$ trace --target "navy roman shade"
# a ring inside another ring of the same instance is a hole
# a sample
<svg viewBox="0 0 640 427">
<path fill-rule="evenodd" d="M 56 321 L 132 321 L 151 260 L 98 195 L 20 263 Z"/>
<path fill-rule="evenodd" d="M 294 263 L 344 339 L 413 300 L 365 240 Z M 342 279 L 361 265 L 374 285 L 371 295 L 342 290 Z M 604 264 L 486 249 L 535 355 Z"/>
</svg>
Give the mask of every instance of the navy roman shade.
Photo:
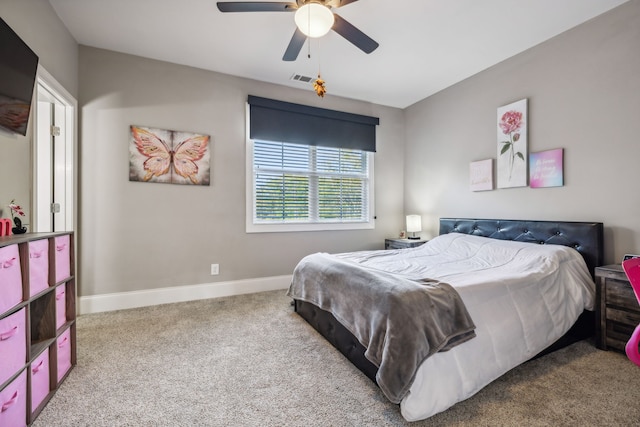
<svg viewBox="0 0 640 427">
<path fill-rule="evenodd" d="M 376 152 L 376 130 L 375 126 L 379 124 L 379 118 L 302 105 L 253 96 L 249 94 L 248 101 L 250 108 L 250 139 L 255 140 L 295 143 L 317 146 L 351 149 Z"/>
</svg>

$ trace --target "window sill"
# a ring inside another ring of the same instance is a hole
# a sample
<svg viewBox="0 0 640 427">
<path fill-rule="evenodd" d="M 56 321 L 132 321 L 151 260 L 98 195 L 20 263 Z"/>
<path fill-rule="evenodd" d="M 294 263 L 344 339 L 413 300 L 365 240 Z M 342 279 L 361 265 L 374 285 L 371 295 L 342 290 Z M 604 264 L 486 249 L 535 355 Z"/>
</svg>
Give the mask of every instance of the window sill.
<svg viewBox="0 0 640 427">
<path fill-rule="evenodd" d="M 284 224 L 262 224 L 246 223 L 246 233 L 262 233 L 285 232 L 325 231 L 342 230 L 350 230 L 375 229 L 375 224 L 373 220 L 369 222 L 339 223 L 306 223 Z"/>
</svg>

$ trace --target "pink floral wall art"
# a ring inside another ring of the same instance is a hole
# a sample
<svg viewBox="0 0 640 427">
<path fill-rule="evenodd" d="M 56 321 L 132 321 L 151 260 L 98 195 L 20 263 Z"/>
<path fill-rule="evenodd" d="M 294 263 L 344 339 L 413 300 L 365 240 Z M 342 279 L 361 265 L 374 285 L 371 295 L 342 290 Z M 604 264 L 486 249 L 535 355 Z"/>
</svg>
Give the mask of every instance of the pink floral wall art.
<svg viewBox="0 0 640 427">
<path fill-rule="evenodd" d="M 489 159 L 470 163 L 470 191 L 482 191 L 493 190 L 493 159 Z"/>
<path fill-rule="evenodd" d="M 556 149 L 535 153 L 531 153 L 529 161 L 530 177 L 530 187 L 534 188 L 549 187 L 556 187 L 563 186 L 563 149 Z"/>
<path fill-rule="evenodd" d="M 497 184 L 498 188 L 520 187 L 527 186 L 527 98 L 497 109 Z"/>
<path fill-rule="evenodd" d="M 130 163 L 129 174 L 129 181 L 135 181 L 195 185 L 210 185 L 210 167 L 209 136 L 188 132 L 159 129 L 131 125 L 130 130 L 131 138 L 129 152 Z"/>
</svg>

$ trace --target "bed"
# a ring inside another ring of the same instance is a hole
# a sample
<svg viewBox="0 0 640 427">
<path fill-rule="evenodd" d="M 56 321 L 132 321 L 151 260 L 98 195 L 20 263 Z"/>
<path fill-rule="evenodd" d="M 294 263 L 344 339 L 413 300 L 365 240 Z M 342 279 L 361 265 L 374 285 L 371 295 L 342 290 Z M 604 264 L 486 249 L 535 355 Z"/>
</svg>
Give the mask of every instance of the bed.
<svg viewBox="0 0 640 427">
<path fill-rule="evenodd" d="M 313 288 L 298 270 L 312 267 L 321 272 L 334 263 L 348 265 L 347 278 L 360 277 L 359 266 L 370 274 L 390 276 L 401 281 L 429 278 L 454 288 L 473 322 L 473 336 L 461 335 L 465 338 L 444 351 L 422 353 L 399 401 L 401 414 L 409 421 L 425 419 L 470 397 L 495 379 L 524 362 L 592 335 L 595 323 L 592 310 L 595 298 L 593 279 L 595 267 L 603 264 L 603 224 L 598 222 L 569 222 L 442 218 L 440 222 L 440 235 L 418 248 L 384 251 L 365 251 L 343 254 L 314 254 L 304 258 L 296 268 L 289 292 L 294 301 L 295 311 L 382 389 L 383 393 L 393 402 L 398 395 L 389 395 L 386 385 L 390 368 L 371 356 L 371 342 L 360 329 L 345 321 L 345 313 L 333 310 L 331 296 L 310 297 Z M 313 279 L 322 286 L 342 288 L 331 284 L 344 281 L 333 276 L 329 279 Z M 500 265 L 498 275 L 487 262 Z M 333 303 L 336 307 L 341 296 L 334 296 Z M 376 300 L 377 296 L 353 300 Z M 478 259 L 476 255 L 481 253 L 487 258 Z"/>
</svg>

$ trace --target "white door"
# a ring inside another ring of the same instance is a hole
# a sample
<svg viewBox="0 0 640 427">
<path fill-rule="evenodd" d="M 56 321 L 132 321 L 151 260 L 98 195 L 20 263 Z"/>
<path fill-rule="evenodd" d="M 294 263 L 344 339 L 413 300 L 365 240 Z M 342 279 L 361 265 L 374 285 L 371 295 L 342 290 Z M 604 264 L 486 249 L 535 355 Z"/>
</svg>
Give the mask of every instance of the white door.
<svg viewBox="0 0 640 427">
<path fill-rule="evenodd" d="M 36 90 L 37 102 L 35 132 L 34 156 L 33 232 L 74 231 L 74 157 L 75 101 L 44 69 L 40 69 Z"/>
</svg>

